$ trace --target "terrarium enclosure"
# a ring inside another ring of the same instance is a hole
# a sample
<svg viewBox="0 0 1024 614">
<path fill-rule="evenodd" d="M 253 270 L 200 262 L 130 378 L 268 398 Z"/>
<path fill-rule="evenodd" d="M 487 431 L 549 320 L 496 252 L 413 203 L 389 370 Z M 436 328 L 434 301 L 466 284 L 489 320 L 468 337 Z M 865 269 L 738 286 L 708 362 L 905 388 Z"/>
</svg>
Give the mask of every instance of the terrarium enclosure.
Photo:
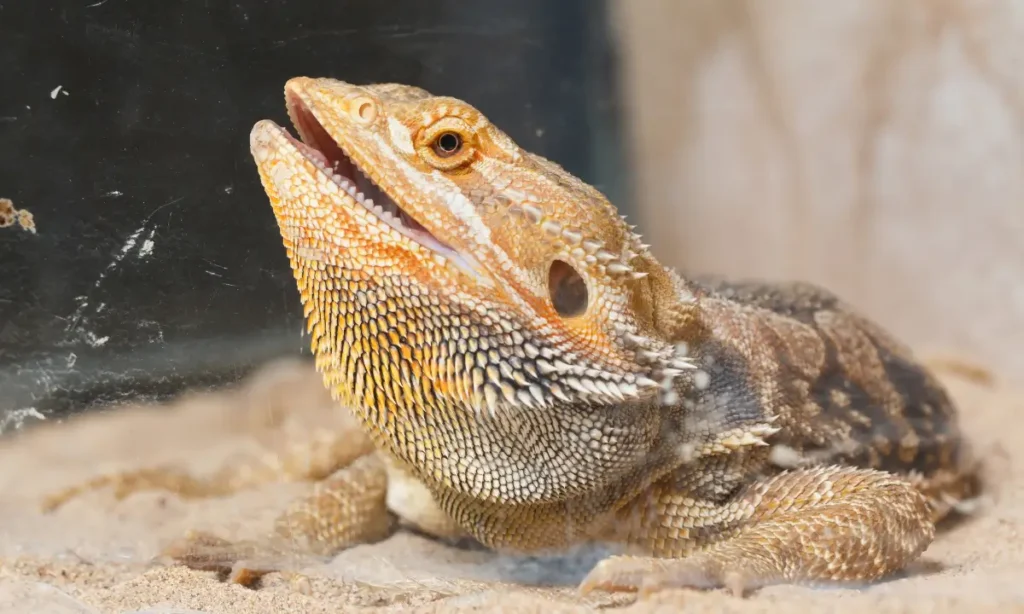
<svg viewBox="0 0 1024 614">
<path fill-rule="evenodd" d="M 795 610 L 903 612 L 1013 611 L 1024 606 L 1024 422 L 1024 120 L 1024 2 L 985 0 L 772 0 L 282 1 L 0 0 L 0 519 L 0 612 L 594 611 L 605 608 L 756 612 Z M 272 483 L 215 496 L 185 497 L 158 488 L 119 497 L 117 483 L 86 490 L 55 511 L 42 510 L 48 494 L 125 470 L 166 467 L 206 476 L 323 429 L 350 429 L 352 416 L 333 402 L 314 371 L 295 280 L 249 151 L 249 130 L 263 117 L 286 124 L 283 83 L 298 75 L 332 77 L 355 83 L 400 82 L 469 101 L 527 150 L 546 156 L 600 189 L 643 234 L 659 260 L 682 271 L 813 282 L 829 288 L 912 347 L 938 374 L 961 409 L 963 427 L 984 466 L 987 488 L 960 525 L 934 542 L 921 563 L 902 577 L 865 588 L 770 587 L 743 601 L 721 592 L 667 592 L 637 606 L 621 595 L 578 596 L 573 587 L 597 560 L 587 551 L 549 562 L 439 543 L 410 531 L 330 556 L 293 561 L 252 589 L 226 584 L 215 573 L 164 565 L 157 557 L 169 542 L 195 529 L 234 539 L 261 539 L 282 507 L 314 487 L 306 482 Z"/>
</svg>

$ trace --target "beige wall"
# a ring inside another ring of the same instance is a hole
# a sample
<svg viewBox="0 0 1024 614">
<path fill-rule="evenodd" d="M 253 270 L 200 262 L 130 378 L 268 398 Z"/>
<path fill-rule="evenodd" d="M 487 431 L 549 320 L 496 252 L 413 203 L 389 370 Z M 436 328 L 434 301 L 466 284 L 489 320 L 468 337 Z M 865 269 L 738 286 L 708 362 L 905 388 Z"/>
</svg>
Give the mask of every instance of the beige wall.
<svg viewBox="0 0 1024 614">
<path fill-rule="evenodd" d="M 622 49 L 622 81 L 628 107 L 635 189 L 640 211 L 638 220 L 660 258 L 673 266 L 740 275 L 805 279 L 827 285 L 918 348 L 954 350 L 992 367 L 1008 379 L 1024 383 L 1024 0 L 618 0 L 612 7 Z"/>
</svg>

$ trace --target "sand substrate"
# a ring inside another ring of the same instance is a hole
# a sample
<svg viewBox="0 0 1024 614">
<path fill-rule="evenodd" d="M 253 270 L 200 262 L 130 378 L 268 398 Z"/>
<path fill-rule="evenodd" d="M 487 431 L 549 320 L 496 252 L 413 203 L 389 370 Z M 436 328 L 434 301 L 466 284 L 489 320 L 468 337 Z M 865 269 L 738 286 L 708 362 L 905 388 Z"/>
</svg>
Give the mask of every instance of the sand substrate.
<svg viewBox="0 0 1024 614">
<path fill-rule="evenodd" d="M 288 437 L 301 437 L 304 428 L 350 418 L 333 405 L 309 365 L 290 362 L 269 366 L 232 391 L 189 395 L 167 406 L 118 408 L 32 429 L 0 442 L 0 612 L 209 612 L 474 611 L 575 612 L 611 608 L 629 611 L 753 612 L 810 611 L 849 612 L 1024 612 L 1024 453 L 1024 394 L 963 370 L 943 369 L 942 378 L 963 409 L 964 427 L 988 463 L 987 475 L 993 486 L 971 519 L 942 535 L 927 552 L 919 571 L 864 589 L 815 589 L 776 585 L 740 600 L 720 592 L 668 591 L 639 604 L 624 596 L 578 598 L 572 586 L 595 560 L 583 555 L 553 562 L 496 555 L 491 552 L 447 546 L 404 532 L 381 543 L 353 548 L 327 560 L 312 560 L 290 573 L 272 573 L 255 590 L 221 582 L 213 572 L 201 572 L 154 562 L 162 547 L 191 529 L 208 530 L 228 538 L 257 538 L 269 532 L 273 516 L 291 499 L 309 491 L 309 483 L 272 483 L 222 498 L 183 500 L 166 492 L 140 492 L 118 501 L 109 488 L 85 494 L 49 515 L 40 512 L 40 498 L 62 487 L 117 469 L 170 465 L 205 473 Z"/>
</svg>

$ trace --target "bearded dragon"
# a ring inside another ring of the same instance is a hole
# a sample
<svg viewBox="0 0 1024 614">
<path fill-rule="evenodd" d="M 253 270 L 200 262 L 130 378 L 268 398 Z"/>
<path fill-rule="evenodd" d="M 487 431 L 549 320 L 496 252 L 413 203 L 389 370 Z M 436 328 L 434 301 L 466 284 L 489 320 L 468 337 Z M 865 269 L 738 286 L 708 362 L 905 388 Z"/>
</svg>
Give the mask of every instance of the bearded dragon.
<svg viewBox="0 0 1024 614">
<path fill-rule="evenodd" d="M 434 536 L 470 536 L 491 549 L 547 553 L 589 541 L 619 544 L 624 552 L 601 561 L 582 582 L 581 590 L 654 591 L 665 587 L 728 588 L 737 593 L 773 583 L 868 582 L 901 571 L 931 544 L 937 523 L 980 487 L 948 393 L 906 347 L 827 290 L 805 283 L 772 283 L 681 274 L 663 265 L 604 195 L 551 161 L 525 151 L 468 103 L 397 83 L 359 86 L 324 78 L 293 78 L 285 86 L 286 109 L 299 138 L 266 119 L 251 129 L 250 147 L 300 293 L 316 366 L 335 399 L 356 414 L 360 428 L 343 436 L 317 474 L 325 478 L 312 496 L 297 502 L 278 520 L 278 538 L 292 547 L 327 552 L 382 538 L 394 530 L 389 513 Z M 151 486 L 201 494 L 222 494 L 242 486 L 227 473 L 206 479 L 150 472 L 93 483 L 119 483 L 124 493 Z M 193 567 L 242 557 L 249 550 L 208 536 L 194 536 L 175 556 Z"/>
</svg>

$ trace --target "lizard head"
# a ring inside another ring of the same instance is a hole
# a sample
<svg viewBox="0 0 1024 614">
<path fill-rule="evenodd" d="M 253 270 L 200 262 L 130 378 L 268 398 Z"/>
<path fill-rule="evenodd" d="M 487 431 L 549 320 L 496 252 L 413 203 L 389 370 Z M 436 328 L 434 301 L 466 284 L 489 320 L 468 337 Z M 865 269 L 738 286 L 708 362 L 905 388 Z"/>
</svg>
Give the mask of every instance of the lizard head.
<svg viewBox="0 0 1024 614">
<path fill-rule="evenodd" d="M 575 464 L 586 461 L 593 481 L 606 479 L 648 450 L 651 429 L 658 429 L 657 409 L 671 391 L 671 380 L 690 366 L 676 334 L 694 315 L 679 278 L 660 266 L 612 205 L 596 190 L 550 161 L 524 151 L 468 103 L 396 84 L 357 86 L 329 79 L 295 78 L 285 86 L 287 110 L 300 140 L 267 119 L 256 124 L 251 134 L 251 150 L 274 211 L 301 294 L 317 364 L 336 397 L 356 409 L 372 431 L 400 455 L 421 465 L 433 462 L 496 463 L 490 453 L 459 446 L 488 434 L 496 440 L 533 439 L 515 454 L 557 449 Z M 550 471 L 555 459 L 534 459 L 536 472 Z M 430 437 L 430 450 L 410 441 Z M 542 449 L 536 439 L 558 439 Z M 531 496 L 542 496 L 544 488 L 532 488 Z M 622 411 L 624 405 L 649 411 Z"/>
</svg>

